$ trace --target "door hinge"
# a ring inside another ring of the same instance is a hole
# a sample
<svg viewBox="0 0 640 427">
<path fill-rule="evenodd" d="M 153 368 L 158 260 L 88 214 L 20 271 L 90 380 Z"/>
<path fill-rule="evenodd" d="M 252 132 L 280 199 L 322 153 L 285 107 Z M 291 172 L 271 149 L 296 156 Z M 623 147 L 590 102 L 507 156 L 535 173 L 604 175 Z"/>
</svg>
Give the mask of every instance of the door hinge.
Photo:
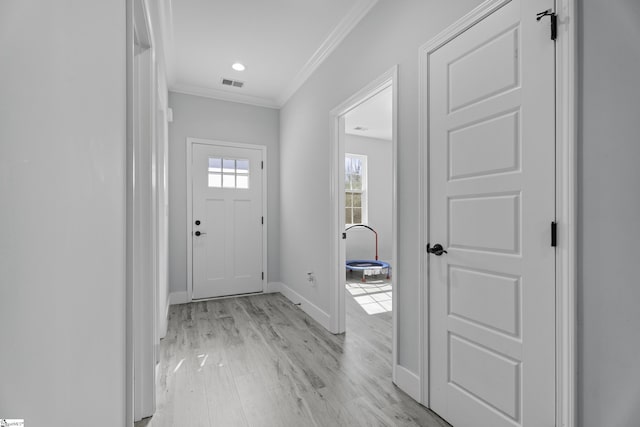
<svg viewBox="0 0 640 427">
<path fill-rule="evenodd" d="M 262 272 L 262 280 L 264 280 L 264 272 Z"/>
<path fill-rule="evenodd" d="M 557 245 L 557 222 L 553 221 L 552 223 L 551 221 L 551 245 L 552 247 L 556 247 Z"/>
<path fill-rule="evenodd" d="M 262 215 L 261 220 L 261 224 L 264 225 L 264 218 Z"/>
<path fill-rule="evenodd" d="M 557 14 L 550 9 L 547 9 L 546 11 L 540 12 L 536 15 L 536 21 L 540 21 L 543 17 L 548 16 L 550 17 L 551 40 L 555 41 L 557 38 Z"/>
<path fill-rule="evenodd" d="M 261 161 L 261 169 L 264 169 L 264 161 Z"/>
</svg>

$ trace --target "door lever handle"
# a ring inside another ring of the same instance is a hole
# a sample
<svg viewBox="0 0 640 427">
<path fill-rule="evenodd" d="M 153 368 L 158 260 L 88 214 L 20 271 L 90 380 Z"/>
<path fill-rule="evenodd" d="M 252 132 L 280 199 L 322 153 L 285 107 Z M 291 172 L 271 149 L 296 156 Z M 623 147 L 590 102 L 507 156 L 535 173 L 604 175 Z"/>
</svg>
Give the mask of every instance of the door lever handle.
<svg viewBox="0 0 640 427">
<path fill-rule="evenodd" d="M 197 231 L 194 233 L 195 235 L 196 236 L 206 235 L 207 234 L 199 231 Z"/>
<path fill-rule="evenodd" d="M 426 251 L 437 256 L 441 256 L 444 253 L 448 253 L 443 247 L 441 244 L 437 243 L 432 247 L 431 248 L 430 244 L 427 244 Z"/>
</svg>

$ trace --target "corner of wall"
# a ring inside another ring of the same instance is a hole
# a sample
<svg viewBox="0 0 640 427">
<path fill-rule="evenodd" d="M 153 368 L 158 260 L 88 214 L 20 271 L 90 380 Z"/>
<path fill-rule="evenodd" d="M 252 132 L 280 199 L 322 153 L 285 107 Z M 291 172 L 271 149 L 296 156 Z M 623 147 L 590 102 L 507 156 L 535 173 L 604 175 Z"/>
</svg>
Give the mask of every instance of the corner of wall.
<svg viewBox="0 0 640 427">
<path fill-rule="evenodd" d="M 169 295 L 169 302 L 168 306 L 171 305 L 175 305 L 184 304 L 189 302 L 189 299 L 186 291 L 178 291 L 176 292 L 171 292 Z"/>
<path fill-rule="evenodd" d="M 164 304 L 165 312 L 163 313 L 159 327 L 160 327 L 160 339 L 162 339 L 166 337 L 168 329 L 168 323 L 169 309 L 171 302 L 171 298 L 170 294 L 167 294 L 167 298 Z"/>
<path fill-rule="evenodd" d="M 281 293 L 282 288 L 284 284 L 280 282 L 268 282 L 265 286 L 263 292 L 268 294 L 269 293 Z"/>
<path fill-rule="evenodd" d="M 277 283 L 278 290 L 270 292 L 279 292 L 292 302 L 294 304 L 299 306 L 304 312 L 326 329 L 330 331 L 331 329 L 331 316 L 327 313 L 296 292 L 285 284 L 283 283 Z"/>
</svg>

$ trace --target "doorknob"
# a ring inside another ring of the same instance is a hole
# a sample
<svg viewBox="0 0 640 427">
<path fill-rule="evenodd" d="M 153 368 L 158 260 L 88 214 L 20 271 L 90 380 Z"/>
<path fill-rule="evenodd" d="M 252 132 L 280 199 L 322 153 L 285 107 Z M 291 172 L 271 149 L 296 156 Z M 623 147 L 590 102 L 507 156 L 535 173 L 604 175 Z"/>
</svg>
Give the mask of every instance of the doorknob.
<svg viewBox="0 0 640 427">
<path fill-rule="evenodd" d="M 201 221 L 200 220 L 196 220 L 195 223 L 195 225 L 200 225 L 201 223 Z"/>
<path fill-rule="evenodd" d="M 437 256 L 441 256 L 444 253 L 448 253 L 443 247 L 441 244 L 437 243 L 432 247 L 431 248 L 429 243 L 426 248 L 427 252 L 433 254 Z"/>
<path fill-rule="evenodd" d="M 199 236 L 207 234 L 199 231 L 197 231 L 195 233 L 194 232 L 195 236 Z"/>
</svg>

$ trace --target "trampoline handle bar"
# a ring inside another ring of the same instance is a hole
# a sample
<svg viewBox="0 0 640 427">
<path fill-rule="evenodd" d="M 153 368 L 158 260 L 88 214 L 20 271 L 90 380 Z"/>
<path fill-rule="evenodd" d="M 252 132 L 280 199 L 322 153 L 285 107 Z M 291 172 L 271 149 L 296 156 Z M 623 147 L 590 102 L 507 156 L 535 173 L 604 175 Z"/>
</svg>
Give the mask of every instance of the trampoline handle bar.
<svg viewBox="0 0 640 427">
<path fill-rule="evenodd" d="M 378 258 L 378 233 L 371 227 L 364 224 L 355 224 L 345 229 L 345 233 L 343 233 L 344 238 L 346 238 L 346 232 L 353 228 L 364 228 L 368 229 L 374 233 L 375 237 L 375 259 L 377 262 Z"/>
</svg>

